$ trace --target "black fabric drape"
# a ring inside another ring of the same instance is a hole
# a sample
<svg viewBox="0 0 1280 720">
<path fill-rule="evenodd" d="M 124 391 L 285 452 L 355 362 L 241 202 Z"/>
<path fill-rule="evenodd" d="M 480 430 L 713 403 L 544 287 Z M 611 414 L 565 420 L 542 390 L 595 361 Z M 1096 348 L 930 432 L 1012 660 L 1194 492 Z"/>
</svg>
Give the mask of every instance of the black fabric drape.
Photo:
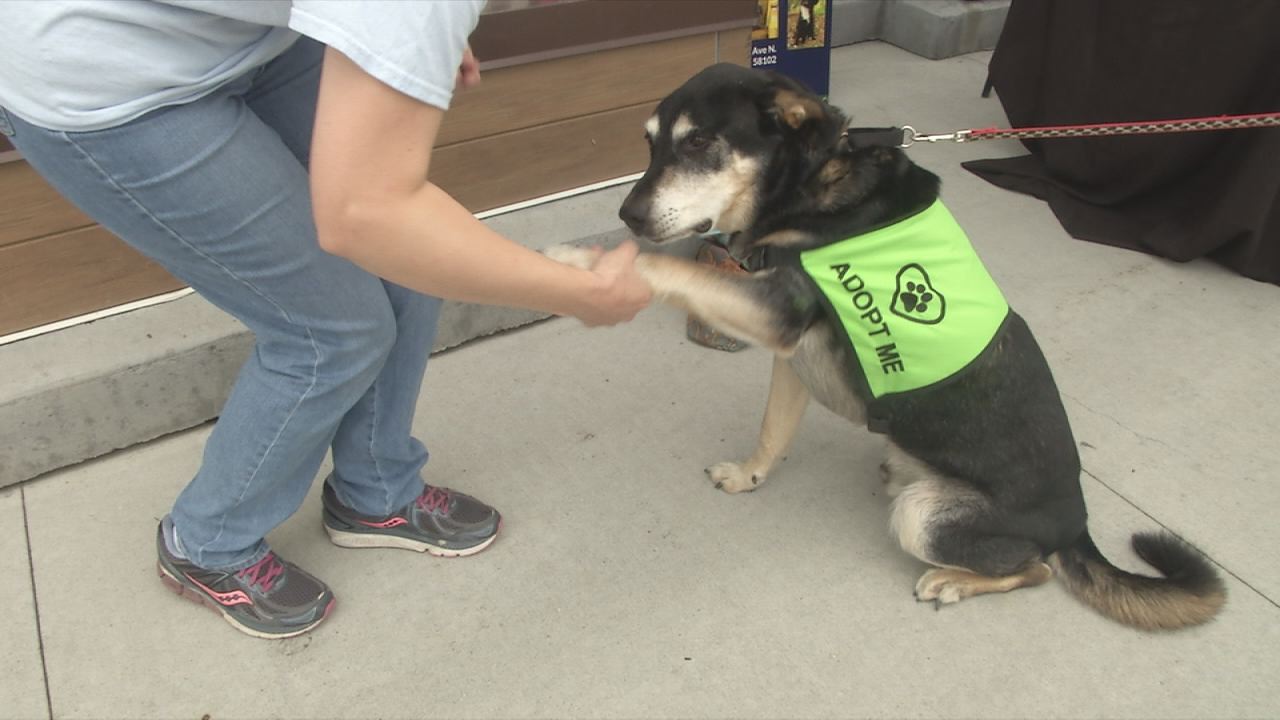
<svg viewBox="0 0 1280 720">
<path fill-rule="evenodd" d="M 1280 111 L 1280 0 L 1014 0 L 990 64 L 990 77 L 1013 126 L 1144 120 Z M 1181 262 L 1207 256 L 1250 278 L 1280 284 L 1280 128 L 1142 136 L 1027 140 L 1028 156 L 966 162 L 964 167 L 997 186 L 1045 199 L 1067 232 L 1076 238 L 1138 250 Z"/>
</svg>

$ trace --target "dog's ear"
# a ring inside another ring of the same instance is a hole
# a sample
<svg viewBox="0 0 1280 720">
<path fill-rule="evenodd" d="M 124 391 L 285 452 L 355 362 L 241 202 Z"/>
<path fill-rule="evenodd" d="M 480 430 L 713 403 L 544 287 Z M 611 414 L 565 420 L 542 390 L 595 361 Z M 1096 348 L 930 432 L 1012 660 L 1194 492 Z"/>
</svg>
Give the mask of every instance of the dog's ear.
<svg viewBox="0 0 1280 720">
<path fill-rule="evenodd" d="M 843 115 L 794 80 L 774 73 L 768 73 L 769 80 L 763 90 L 756 98 L 761 115 L 761 130 L 766 134 L 779 134 L 811 151 L 829 147 L 836 142 L 844 123 Z"/>
<path fill-rule="evenodd" d="M 781 124 L 793 130 L 800 130 L 807 125 L 821 125 L 826 119 L 827 113 L 820 102 L 813 98 L 787 88 L 780 88 L 773 94 L 772 105 L 768 112 Z"/>
</svg>

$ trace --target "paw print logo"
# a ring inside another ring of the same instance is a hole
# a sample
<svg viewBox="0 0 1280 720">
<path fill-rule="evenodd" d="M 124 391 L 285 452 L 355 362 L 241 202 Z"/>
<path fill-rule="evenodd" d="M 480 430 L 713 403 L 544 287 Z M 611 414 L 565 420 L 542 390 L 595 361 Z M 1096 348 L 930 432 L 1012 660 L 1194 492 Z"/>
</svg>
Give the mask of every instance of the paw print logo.
<svg viewBox="0 0 1280 720">
<path fill-rule="evenodd" d="M 908 312 L 926 313 L 928 308 L 928 303 L 934 299 L 934 295 L 928 291 L 928 286 L 910 281 L 906 282 L 906 292 L 901 293 L 901 300 L 903 305 Z"/>
<path fill-rule="evenodd" d="M 902 267 L 897 275 L 897 283 L 890 310 L 896 315 L 920 324 L 938 324 L 945 315 L 945 299 L 932 283 L 926 271 L 921 265 L 913 263 Z"/>
</svg>

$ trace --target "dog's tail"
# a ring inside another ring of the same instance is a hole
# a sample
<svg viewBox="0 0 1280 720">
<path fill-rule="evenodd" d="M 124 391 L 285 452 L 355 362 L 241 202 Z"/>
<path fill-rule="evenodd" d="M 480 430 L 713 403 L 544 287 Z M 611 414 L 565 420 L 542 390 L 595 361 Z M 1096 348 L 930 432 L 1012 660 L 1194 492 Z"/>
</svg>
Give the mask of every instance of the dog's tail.
<svg viewBox="0 0 1280 720">
<path fill-rule="evenodd" d="M 1169 533 L 1137 533 L 1132 538 L 1133 549 L 1141 559 L 1157 569 L 1165 577 L 1159 578 L 1130 573 L 1114 566 L 1102 555 L 1086 530 L 1068 547 L 1050 556 L 1049 561 L 1073 595 L 1108 618 L 1145 630 L 1171 630 L 1206 623 L 1219 612 L 1226 600 L 1226 590 L 1216 571 L 1195 549 Z"/>
</svg>

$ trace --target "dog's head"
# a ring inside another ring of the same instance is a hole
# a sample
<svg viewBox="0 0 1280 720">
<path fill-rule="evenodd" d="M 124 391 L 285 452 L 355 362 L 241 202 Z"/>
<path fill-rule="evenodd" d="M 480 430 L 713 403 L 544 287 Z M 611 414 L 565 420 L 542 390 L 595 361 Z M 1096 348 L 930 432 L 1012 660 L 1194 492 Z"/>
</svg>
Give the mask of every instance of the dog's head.
<svg viewBox="0 0 1280 720">
<path fill-rule="evenodd" d="M 717 230 L 732 235 L 753 226 L 763 206 L 786 184 L 801 185 L 838 145 L 847 121 L 842 114 L 797 83 L 781 75 L 728 64 L 716 64 L 698 73 L 661 102 L 645 125 L 645 136 L 650 146 L 650 162 L 645 173 L 622 204 L 619 216 L 636 235 L 659 243 Z"/>
</svg>

